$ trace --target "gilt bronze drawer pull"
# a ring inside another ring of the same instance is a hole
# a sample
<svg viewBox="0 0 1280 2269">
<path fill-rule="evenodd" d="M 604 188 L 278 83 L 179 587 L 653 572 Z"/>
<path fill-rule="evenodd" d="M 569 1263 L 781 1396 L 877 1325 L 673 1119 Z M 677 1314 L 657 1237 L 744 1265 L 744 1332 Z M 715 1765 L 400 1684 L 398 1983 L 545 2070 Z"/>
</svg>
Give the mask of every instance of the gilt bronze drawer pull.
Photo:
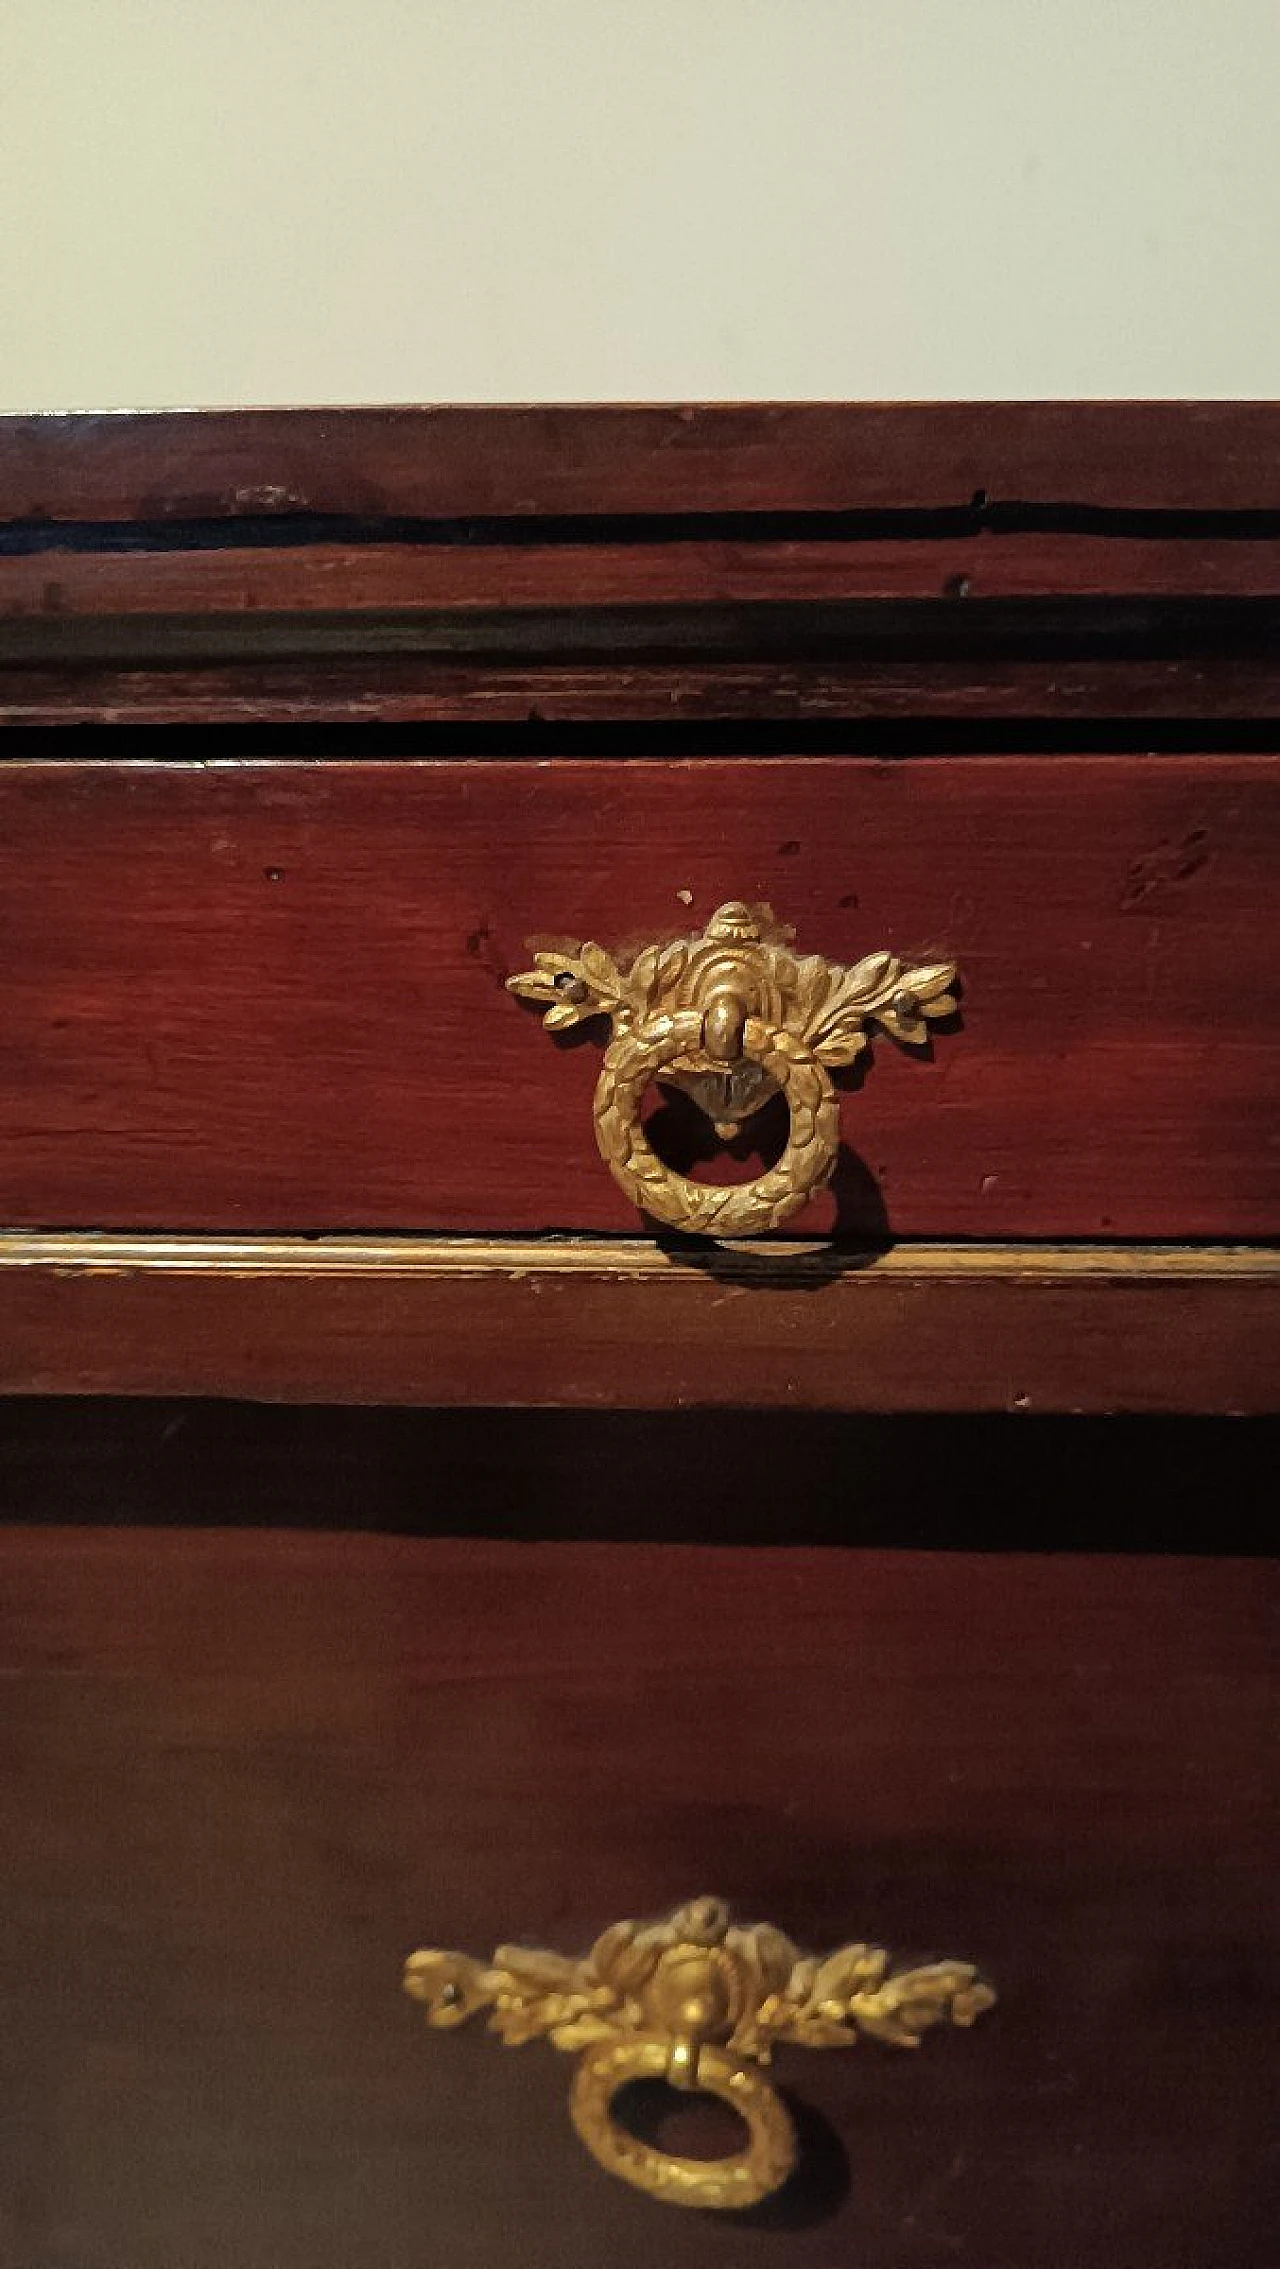
<svg viewBox="0 0 1280 2269">
<path fill-rule="evenodd" d="M 605 1015 L 614 1027 L 597 1084 L 593 1120 L 600 1154 L 629 1199 L 652 1219 L 684 1231 L 732 1238 L 777 1229 L 831 1179 L 839 1154 L 839 1107 L 828 1067 L 849 1066 L 867 1045 L 871 1022 L 907 1045 L 926 1041 L 929 1021 L 954 1012 L 955 965 L 948 961 L 908 967 L 888 951 L 876 951 L 849 968 L 789 950 L 792 932 L 776 923 L 768 906 L 721 905 L 700 935 L 647 946 L 623 964 L 594 942 L 534 949 L 534 968 L 506 980 L 511 991 L 547 1007 L 543 1022 L 553 1032 Z M 727 1140 L 776 1093 L 784 1094 L 790 1115 L 787 1143 L 778 1161 L 750 1183 L 726 1186 L 696 1183 L 659 1159 L 640 1121 L 642 1098 L 654 1080 L 676 1085 L 693 1098 Z"/>
<path fill-rule="evenodd" d="M 569 2108 L 579 2136 L 602 2167 L 662 2201 L 696 2207 L 735 2209 L 751 2206 L 779 2188 L 796 2165 L 797 2145 L 790 2114 L 762 2071 L 779 2041 L 822 2048 L 850 2046 L 863 2034 L 894 2046 L 917 2047 L 925 2030 L 942 2022 L 968 2027 L 996 1998 L 971 1963 L 948 1960 L 894 1972 L 883 1948 L 850 1943 L 822 1960 L 802 1956 L 788 1937 L 768 1924 L 734 1927 L 723 1902 L 704 1896 L 656 1923 L 620 1922 L 604 1932 L 586 1958 L 578 1961 L 547 1951 L 502 1945 L 487 1966 L 462 1953 L 422 1950 L 408 1958 L 404 1984 L 434 2027 L 454 2028 L 487 2007 L 492 2027 L 509 2046 L 541 2038 L 578 2055 Z M 638 2139 L 614 2117 L 614 2098 L 628 2081 L 663 2078 L 677 2089 L 710 2093 L 731 2106 L 745 2123 L 749 2140 L 732 2156 L 707 2161 L 675 2156 Z"/>
</svg>

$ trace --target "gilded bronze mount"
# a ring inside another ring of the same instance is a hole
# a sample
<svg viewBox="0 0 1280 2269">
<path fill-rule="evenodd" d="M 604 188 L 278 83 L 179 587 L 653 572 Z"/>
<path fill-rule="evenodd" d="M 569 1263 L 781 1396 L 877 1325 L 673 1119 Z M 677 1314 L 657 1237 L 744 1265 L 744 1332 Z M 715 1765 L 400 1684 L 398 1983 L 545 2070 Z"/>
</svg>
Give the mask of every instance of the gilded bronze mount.
<svg viewBox="0 0 1280 2269">
<path fill-rule="evenodd" d="M 600 1154 L 631 1202 L 656 1221 L 685 1231 L 730 1238 L 761 1234 L 781 1226 L 829 1181 L 837 1162 L 840 1134 L 839 1106 L 829 1071 L 850 1065 L 867 1046 L 871 1023 L 908 1046 L 927 1041 L 930 1023 L 954 1012 L 956 968 L 950 961 L 909 966 L 884 949 L 848 967 L 791 951 L 792 931 L 776 922 L 769 907 L 722 904 L 699 935 L 646 946 L 622 963 L 595 942 L 532 946 L 534 967 L 507 980 L 510 991 L 545 1007 L 544 1026 L 558 1032 L 603 1015 L 613 1024 L 596 1089 L 593 1123 Z M 679 1086 L 703 1109 L 726 1140 L 777 1092 L 786 1096 L 789 1136 L 780 1159 L 752 1182 L 730 1186 L 696 1183 L 658 1158 L 640 1121 L 644 1093 L 654 1081 Z"/>
<path fill-rule="evenodd" d="M 797 2142 L 790 2114 L 763 2072 L 779 2042 L 819 2048 L 849 2047 L 862 2035 L 896 2047 L 916 2048 L 927 2029 L 945 2023 L 968 2028 L 996 1999 L 971 1963 L 950 1960 L 895 1970 L 885 1949 L 863 1943 L 848 1944 L 822 1960 L 803 1956 L 789 1938 L 771 1925 L 734 1926 L 723 1901 L 702 1896 L 655 1923 L 620 1922 L 604 1932 L 584 1960 L 517 1946 L 500 1946 L 488 1966 L 462 1953 L 423 1949 L 409 1957 L 403 1984 L 436 2028 L 453 2029 L 488 2008 L 491 2026 L 508 2046 L 540 2038 L 579 2056 L 570 2096 L 570 2116 L 583 2143 L 602 2167 L 663 2202 L 703 2208 L 737 2209 L 753 2205 L 780 2187 L 796 2164 Z M 746 2124 L 747 2142 L 735 2155 L 709 2161 L 675 2156 L 637 2138 L 615 2118 L 614 2099 L 625 2083 L 642 2078 L 664 2079 L 676 2089 L 705 2091 L 728 2103 Z"/>
</svg>

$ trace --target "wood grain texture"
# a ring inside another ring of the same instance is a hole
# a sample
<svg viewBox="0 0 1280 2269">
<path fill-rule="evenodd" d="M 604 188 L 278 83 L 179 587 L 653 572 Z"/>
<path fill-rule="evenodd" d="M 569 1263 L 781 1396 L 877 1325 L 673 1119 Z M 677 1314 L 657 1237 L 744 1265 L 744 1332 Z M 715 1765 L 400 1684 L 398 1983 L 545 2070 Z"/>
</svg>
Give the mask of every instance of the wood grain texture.
<svg viewBox="0 0 1280 2269">
<path fill-rule="evenodd" d="M 642 1226 L 596 1157 L 589 1110 L 601 1053 L 592 1039 L 558 1048 L 502 987 L 533 934 L 596 936 L 613 948 L 675 933 L 729 896 L 769 899 L 807 948 L 847 961 L 874 947 L 957 958 L 965 981 L 963 1025 L 922 1062 L 878 1041 L 873 1070 L 843 1104 L 847 1153 L 833 1188 L 800 1219 L 802 1230 L 913 1237 L 1268 1237 L 1280 1228 L 1275 957 L 1270 953 L 1280 786 L 1276 760 L 1206 756 L 1079 759 L 646 763 L 11 764 L 0 770 L 0 1218 L 21 1225 L 262 1230 L 634 1231 Z M 673 1154 L 696 1163 L 698 1131 L 668 1112 Z M 758 1172 L 750 1155 L 699 1172 Z"/>
<path fill-rule="evenodd" d="M 873 719 L 893 723 L 920 719 L 1065 721 L 1150 719 L 1154 736 L 1165 721 L 1217 723 L 1280 719 L 1280 658 L 1275 651 L 1232 654 L 1203 650 L 1144 659 L 1118 654 L 1058 665 L 1039 660 L 962 657 L 946 661 L 864 659 L 849 665 L 789 660 L 721 662 L 463 663 L 386 655 L 363 659 L 230 663 L 220 666 L 9 668 L 0 669 L 0 727 L 331 725 L 653 723 L 656 741 L 665 724 L 786 719 L 799 725 Z"/>
<path fill-rule="evenodd" d="M 45 550 L 0 558 L 0 618 L 243 612 L 518 607 L 676 603 L 716 604 L 767 597 L 782 600 L 982 600 L 1112 596 L 1169 599 L 1209 595 L 1240 598 L 1280 596 L 1280 540 L 980 533 L 968 536 L 815 541 L 762 539 L 551 543 L 309 542 L 278 548 L 189 548 L 107 551 Z"/>
<path fill-rule="evenodd" d="M 121 670 L 290 664 L 416 659 L 423 663 L 545 667 L 575 663 L 600 669 L 679 663 L 857 667 L 897 662 L 943 669 L 1090 666 L 1212 659 L 1229 666 L 1274 662 L 1280 609 L 1265 600 L 1202 599 L 1166 607 L 1141 598 L 963 603 L 949 596 L 897 605 L 857 599 L 799 601 L 758 594 L 722 604 L 604 604 L 594 597 L 575 605 L 344 610 L 340 607 L 275 613 L 246 609 L 182 614 L 17 614 L 0 622 L 0 661 L 6 669 Z"/>
<path fill-rule="evenodd" d="M 311 579 L 312 605 L 280 613 L 247 606 L 172 614 L 20 611 L 0 620 L 0 720 L 6 724 L 175 721 L 234 724 L 254 719 L 602 718 L 716 716 L 823 718 L 894 717 L 1273 717 L 1280 706 L 1280 609 L 1265 597 L 1107 595 L 1048 599 L 961 596 L 966 579 L 926 599 L 779 596 L 743 568 L 736 597 L 607 602 L 585 566 L 579 598 L 531 606 L 496 594 L 441 608 L 326 605 L 323 577 Z"/>
<path fill-rule="evenodd" d="M 6 1862 L 0 2152 L 7 2261 L 32 2269 L 517 2269 L 532 2261 L 724 2269 L 772 2243 L 804 2269 L 935 2269 L 965 2256 L 990 2269 L 1139 2269 L 1176 2261 L 1270 2269 L 1273 2223 L 1268 2092 L 1277 1952 L 1273 1771 L 1275 1575 L 1255 1563 L 453 1544 L 411 1539 L 62 1531 L 0 1537 L 0 1648 L 6 1673 L 0 1780 Z M 864 1931 L 912 1952 L 965 1950 L 989 1967 L 1003 1999 L 981 2028 L 903 2054 L 789 2055 L 778 2074 L 806 2108 L 804 2172 L 758 2227 L 662 2212 L 596 2171 L 567 2125 L 567 2065 L 546 2048 L 504 2051 L 481 2032 L 432 2037 L 397 1988 L 402 1954 L 424 1938 L 484 1950 L 509 1935 L 580 1949 L 605 1922 L 711 1886 L 818 1947 Z"/>
<path fill-rule="evenodd" d="M 1276 597 L 1280 511 L 1280 405 L 1054 403 L 236 412 L 0 419 L 0 722 L 7 724 L 352 720 L 982 716 L 1259 718 L 1280 715 L 1274 620 L 1240 613 Z M 943 603 L 947 645 L 924 622 L 890 640 L 850 623 L 820 652 L 801 622 L 788 640 L 741 620 L 726 629 L 714 611 L 761 605 L 889 610 L 905 601 Z M 1041 643 L 993 638 L 991 609 L 1108 602 L 1113 620 Z M 603 620 L 611 606 L 648 615 L 651 653 Z M 483 613 L 497 610 L 501 635 L 493 651 L 466 658 Z M 536 643 L 522 612 L 549 616 Z M 705 618 L 679 628 L 679 608 Z"/>
<path fill-rule="evenodd" d="M 1276 1409 L 1280 1369 L 1280 1260 L 1265 1252 L 901 1248 L 886 1254 L 763 1248 L 679 1256 L 645 1244 L 439 1241 L 429 1244 L 32 1237 L 0 1240 L 0 1391 L 12 1394 L 173 1394 L 315 1401 L 597 1409 L 785 1408 L 840 1411 L 1136 1411 L 1265 1412 Z"/>
<path fill-rule="evenodd" d="M 339 513 L 436 516 L 969 508 L 975 500 L 1189 511 L 1280 510 L 1280 405 L 1263 402 L 822 404 L 307 409 L 53 415 L 0 418 L 0 518 L 103 520 Z"/>
</svg>

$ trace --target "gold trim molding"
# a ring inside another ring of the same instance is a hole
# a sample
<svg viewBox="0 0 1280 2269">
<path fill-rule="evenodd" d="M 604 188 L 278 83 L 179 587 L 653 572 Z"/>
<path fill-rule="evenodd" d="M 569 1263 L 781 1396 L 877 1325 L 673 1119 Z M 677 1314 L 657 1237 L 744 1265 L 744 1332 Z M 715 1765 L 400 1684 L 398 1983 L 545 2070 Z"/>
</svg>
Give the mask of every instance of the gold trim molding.
<svg viewBox="0 0 1280 2269">
<path fill-rule="evenodd" d="M 409 1234 L 302 1236 L 0 1230 L 0 1269 L 292 1276 L 389 1276 L 458 1279 L 527 1277 L 686 1280 L 721 1272 L 738 1281 L 746 1271 L 769 1280 L 815 1281 L 833 1277 L 1054 1280 L 1102 1279 L 1280 1281 L 1280 1248 L 1269 1245 L 1054 1244 L 907 1242 L 889 1248 L 787 1240 L 737 1245 L 726 1241 L 692 1259 L 641 1238 L 424 1236 Z"/>
</svg>

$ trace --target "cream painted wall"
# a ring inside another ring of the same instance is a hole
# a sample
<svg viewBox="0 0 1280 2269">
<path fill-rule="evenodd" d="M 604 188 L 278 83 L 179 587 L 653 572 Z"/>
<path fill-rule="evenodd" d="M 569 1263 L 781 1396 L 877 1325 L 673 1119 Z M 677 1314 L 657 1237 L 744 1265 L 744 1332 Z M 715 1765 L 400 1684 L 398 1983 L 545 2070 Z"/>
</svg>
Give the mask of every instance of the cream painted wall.
<svg viewBox="0 0 1280 2269">
<path fill-rule="evenodd" d="M 0 0 L 0 408 L 374 400 L 1280 394 L 1280 0 L 467 0 Z"/>
</svg>

